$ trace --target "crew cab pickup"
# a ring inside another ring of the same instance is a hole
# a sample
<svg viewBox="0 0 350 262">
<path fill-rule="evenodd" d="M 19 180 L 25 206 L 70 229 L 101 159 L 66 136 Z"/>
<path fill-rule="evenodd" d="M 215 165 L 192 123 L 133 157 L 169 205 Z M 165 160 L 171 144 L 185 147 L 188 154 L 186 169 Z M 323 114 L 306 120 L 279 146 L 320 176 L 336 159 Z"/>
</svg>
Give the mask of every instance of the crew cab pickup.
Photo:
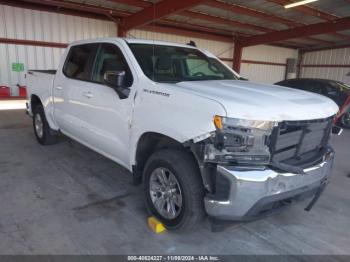
<svg viewBox="0 0 350 262">
<path fill-rule="evenodd" d="M 81 143 L 130 170 L 135 181 L 143 183 L 145 201 L 150 213 L 156 216 L 168 229 L 190 229 L 207 215 L 216 220 L 247 221 L 267 215 L 298 199 L 314 196 L 307 209 L 314 204 L 326 184 L 332 168 L 334 153 L 329 144 L 333 118 L 339 109 L 332 100 L 316 94 L 280 86 L 262 84 L 241 80 L 239 75 L 209 52 L 192 46 L 155 41 L 115 38 L 104 38 L 71 43 L 66 50 L 57 71 L 29 70 L 27 75 L 28 85 L 28 114 L 33 117 L 34 134 L 41 145 L 54 144 L 57 140 L 57 135 L 61 133 Z"/>
</svg>

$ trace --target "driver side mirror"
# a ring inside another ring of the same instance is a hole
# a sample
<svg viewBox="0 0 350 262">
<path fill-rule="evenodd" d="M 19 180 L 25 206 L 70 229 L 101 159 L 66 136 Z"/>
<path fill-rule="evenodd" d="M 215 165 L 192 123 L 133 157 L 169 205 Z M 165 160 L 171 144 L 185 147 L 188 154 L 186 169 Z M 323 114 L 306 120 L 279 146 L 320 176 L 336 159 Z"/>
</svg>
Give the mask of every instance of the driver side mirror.
<svg viewBox="0 0 350 262">
<path fill-rule="evenodd" d="M 106 84 L 107 85 L 115 90 L 120 98 L 120 99 L 124 99 L 128 97 L 130 90 L 129 88 L 125 87 L 124 86 L 125 75 L 126 75 L 125 71 L 106 71 L 104 74 L 104 81 Z"/>
</svg>

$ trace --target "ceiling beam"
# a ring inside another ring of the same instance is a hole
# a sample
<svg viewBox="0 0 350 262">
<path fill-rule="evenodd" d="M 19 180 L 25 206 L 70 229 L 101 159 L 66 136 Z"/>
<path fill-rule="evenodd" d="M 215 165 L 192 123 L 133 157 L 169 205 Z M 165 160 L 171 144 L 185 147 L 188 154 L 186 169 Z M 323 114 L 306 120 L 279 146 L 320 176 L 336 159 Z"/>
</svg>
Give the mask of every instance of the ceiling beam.
<svg viewBox="0 0 350 262">
<path fill-rule="evenodd" d="M 350 40 L 346 41 L 344 41 L 336 44 L 328 45 L 322 45 L 314 47 L 309 47 L 300 49 L 301 54 L 302 53 L 305 53 L 319 51 L 334 49 L 349 48 L 350 48 Z"/>
<path fill-rule="evenodd" d="M 80 4 L 63 3 L 60 1 L 41 1 L 33 0 L 29 1 L 7 0 L 0 0 L 0 4 L 16 7 L 34 10 L 66 14 L 97 19 L 108 20 L 114 20 L 119 18 L 111 15 L 110 9 L 109 9 L 87 5 L 82 7 Z M 152 29 L 158 29 L 162 32 L 167 33 L 172 33 L 176 32 L 176 34 L 183 33 L 183 35 L 195 37 L 196 36 L 200 38 L 228 42 L 232 42 L 234 32 L 225 30 L 205 27 L 181 22 L 182 23 L 166 19 L 159 20 L 160 25 L 155 27 L 156 26 L 152 25 L 153 28 L 148 27 L 148 31 L 155 31 Z M 113 14 L 114 16 L 116 12 L 123 17 L 133 14 L 125 11 L 113 10 Z M 140 0 L 131 0 L 134 1 L 144 2 Z M 195 33 L 191 35 L 190 30 Z M 125 2 L 130 0 L 120 0 Z M 170 29 L 173 25 L 174 30 Z"/>
<path fill-rule="evenodd" d="M 307 24 L 287 19 L 282 17 L 256 10 L 238 5 L 234 5 L 229 3 L 226 3 L 215 0 L 207 0 L 204 4 L 208 6 L 220 9 L 228 10 L 232 12 L 233 13 L 244 15 L 252 17 L 257 17 L 271 22 L 283 24 L 289 27 L 297 27 L 306 25 Z M 337 33 L 330 33 L 334 36 L 341 39 L 345 39 L 348 37 L 347 36 Z M 335 19 L 339 18 L 340 17 L 335 17 Z M 315 39 L 316 43 L 318 39 Z M 312 40 L 311 37 L 310 40 Z"/>
<path fill-rule="evenodd" d="M 103 20 L 110 20 L 105 14 L 93 12 L 79 11 L 75 9 L 71 9 L 60 7 L 59 8 L 56 6 L 46 5 L 35 3 L 31 3 L 22 1 L 14 0 L 0 0 L 0 4 L 15 7 L 29 9 L 39 11 L 43 11 L 53 13 L 57 13 L 75 16 Z"/>
<path fill-rule="evenodd" d="M 271 43 L 296 38 L 306 37 L 314 35 L 324 34 L 332 32 L 345 30 L 350 28 L 350 17 L 342 18 L 328 22 L 313 24 L 301 27 L 268 33 L 261 35 L 253 36 L 240 39 L 243 46 L 251 46 L 255 45 Z"/>
<path fill-rule="evenodd" d="M 164 0 L 157 3 L 143 9 L 143 10 L 123 19 L 121 25 L 124 30 L 130 30 L 156 21 L 166 16 L 177 13 L 184 10 L 192 7 L 204 1 L 202 0 L 192 0 L 180 1 L 168 0 Z"/>
<path fill-rule="evenodd" d="M 221 24 L 226 24 L 231 25 L 237 27 L 264 33 L 271 32 L 275 31 L 275 30 L 253 24 L 245 23 L 234 20 L 229 19 L 205 14 L 198 12 L 185 10 L 177 14 L 190 18 L 194 18 L 214 23 Z M 272 15 L 261 12 L 253 10 L 248 8 L 235 6 L 231 4 L 228 4 L 214 0 L 205 0 L 202 4 L 222 9 L 229 10 L 236 13 L 245 14 L 250 16 L 254 16 L 267 18 L 267 17 L 271 20 Z M 143 8 L 151 7 L 151 3 L 140 0 L 121 0 L 120 3 L 122 3 Z M 315 38 L 307 37 L 306 40 L 311 41 L 315 43 L 322 44 L 332 44 L 333 42 Z M 276 17 L 278 21 L 282 22 L 282 21 L 289 24 L 293 23 L 292 26 L 303 26 L 304 24 L 285 19 L 284 18 Z M 120 0 L 107 0 L 113 2 L 117 2 Z M 272 20 L 277 21 L 273 17 Z"/>
<path fill-rule="evenodd" d="M 15 39 L 4 38 L 0 38 L 0 43 L 5 44 L 25 45 L 32 46 L 50 47 L 57 48 L 66 48 L 68 44 L 64 43 L 50 42 L 31 40 Z"/>
<path fill-rule="evenodd" d="M 197 12 L 189 11 L 185 10 L 177 15 L 185 16 L 189 18 L 194 18 L 214 23 L 221 24 L 226 24 L 234 26 L 239 28 L 243 28 L 260 32 L 268 33 L 269 32 L 276 32 L 278 31 L 269 28 L 263 27 L 257 25 L 244 23 L 237 21 L 229 19 L 214 16 Z M 319 44 L 330 44 L 334 42 L 315 38 L 307 37 L 305 39 L 309 41 L 312 41 Z"/>
<path fill-rule="evenodd" d="M 323 20 L 327 21 L 331 21 L 337 19 L 341 18 L 340 17 L 320 10 L 307 5 L 300 5 L 302 6 L 297 6 L 293 8 L 293 9 L 303 13 L 310 16 L 316 17 Z M 293 1 L 289 0 L 268 0 L 266 1 L 272 2 L 281 6 L 285 6 L 285 5 L 293 3 Z M 332 32 L 331 35 L 341 39 L 347 39 L 347 36 L 336 32 Z"/>
<path fill-rule="evenodd" d="M 253 9 L 239 5 L 235 5 L 230 3 L 223 2 L 215 0 L 207 0 L 202 4 L 212 7 L 220 9 L 227 10 L 233 13 L 254 17 L 260 18 L 269 21 L 286 25 L 290 27 L 302 26 L 303 24 L 278 16 Z"/>
<path fill-rule="evenodd" d="M 45 1 L 33 0 L 18 1 L 12 0 L 0 0 L 1 3 L 13 6 L 44 11 L 60 13 L 106 20 L 111 20 L 118 23 L 118 18 L 133 15 L 130 12 L 94 6 L 94 5 L 79 4 L 71 2 L 65 2 L 54 0 L 43 0 Z M 176 32 L 180 32 L 182 28 L 186 31 L 185 35 L 192 36 L 185 30 L 191 30 L 196 31 L 199 37 L 201 38 L 213 34 L 208 38 L 216 39 L 222 37 L 226 42 L 228 37 L 232 40 L 234 36 L 247 37 L 250 35 L 237 32 L 212 27 L 208 27 L 184 22 L 179 22 L 167 19 L 162 19 L 158 22 L 161 27 L 158 28 L 164 32 L 173 26 Z M 193 18 L 194 16 L 199 19 L 207 19 L 204 21 L 208 21 L 221 24 L 226 23 L 228 19 L 212 16 L 208 16 L 204 14 L 190 11 L 184 11 L 184 15 Z M 120 3 L 124 3 L 126 4 L 131 3 L 146 6 L 150 6 L 150 4 L 141 0 L 116 0 Z M 284 41 L 288 46 L 297 45 L 300 47 L 306 47 L 301 44 L 295 43 Z M 239 27 L 246 27 L 241 23 L 233 21 L 231 25 Z M 313 42 L 318 42 L 324 45 L 331 43 L 328 41 L 321 40 L 315 41 L 314 38 Z M 272 32 L 272 30 L 258 27 L 253 28 L 259 30 L 264 30 L 264 32 Z M 248 25 L 250 29 L 254 29 Z M 277 44 L 282 45 L 282 42 Z"/>
<path fill-rule="evenodd" d="M 128 5 L 133 6 L 139 7 L 142 8 L 146 8 L 153 4 L 151 2 L 147 2 L 142 0 L 107 0 L 107 1 L 115 3 Z"/>
<path fill-rule="evenodd" d="M 69 2 L 54 0 L 22 0 L 22 1 L 30 3 L 41 4 L 45 5 L 58 7 L 72 9 L 87 12 L 95 13 L 119 17 L 123 17 L 129 15 L 126 12 L 113 9 L 100 7 L 92 5 L 86 4 L 81 4 L 77 3 Z M 1 3 L 2 0 L 0 0 Z"/>
</svg>

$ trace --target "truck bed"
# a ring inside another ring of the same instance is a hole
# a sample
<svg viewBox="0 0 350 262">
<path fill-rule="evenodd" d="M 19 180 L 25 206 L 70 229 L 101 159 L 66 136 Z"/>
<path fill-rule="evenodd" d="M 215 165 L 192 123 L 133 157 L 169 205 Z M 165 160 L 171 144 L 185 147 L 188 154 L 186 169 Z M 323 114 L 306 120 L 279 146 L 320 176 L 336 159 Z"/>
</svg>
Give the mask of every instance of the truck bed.
<svg viewBox="0 0 350 262">
<path fill-rule="evenodd" d="M 57 70 L 28 70 L 27 79 L 27 92 L 29 100 L 34 95 L 40 98 L 40 99 L 44 105 L 49 103 L 48 102 L 51 100 L 52 96 L 52 89 L 55 76 Z M 47 113 L 51 113 L 50 108 L 45 112 Z M 31 113 L 31 107 L 28 112 Z"/>
</svg>

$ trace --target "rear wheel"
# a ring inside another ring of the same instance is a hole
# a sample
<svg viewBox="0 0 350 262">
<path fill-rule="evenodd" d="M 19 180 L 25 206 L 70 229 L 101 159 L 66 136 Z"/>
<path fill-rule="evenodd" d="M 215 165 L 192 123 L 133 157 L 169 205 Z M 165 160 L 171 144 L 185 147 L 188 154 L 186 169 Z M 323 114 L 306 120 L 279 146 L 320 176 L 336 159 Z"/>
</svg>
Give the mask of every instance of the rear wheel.
<svg viewBox="0 0 350 262">
<path fill-rule="evenodd" d="M 340 120 L 341 124 L 346 128 L 350 128 L 350 112 L 345 112 L 347 113 L 344 113 Z"/>
<path fill-rule="evenodd" d="M 158 218 L 169 230 L 185 230 L 192 229 L 202 221 L 205 216 L 203 204 L 204 193 L 204 189 L 198 169 L 192 156 L 186 151 L 165 149 L 154 153 L 147 162 L 144 171 L 144 190 L 147 206 L 151 214 Z"/>
<path fill-rule="evenodd" d="M 33 126 L 34 132 L 38 142 L 43 145 L 47 145 L 54 144 L 57 142 L 58 138 L 56 131 L 55 131 L 50 128 L 45 116 L 44 110 L 42 106 L 43 105 L 39 105 L 34 108 L 33 113 Z"/>
</svg>

